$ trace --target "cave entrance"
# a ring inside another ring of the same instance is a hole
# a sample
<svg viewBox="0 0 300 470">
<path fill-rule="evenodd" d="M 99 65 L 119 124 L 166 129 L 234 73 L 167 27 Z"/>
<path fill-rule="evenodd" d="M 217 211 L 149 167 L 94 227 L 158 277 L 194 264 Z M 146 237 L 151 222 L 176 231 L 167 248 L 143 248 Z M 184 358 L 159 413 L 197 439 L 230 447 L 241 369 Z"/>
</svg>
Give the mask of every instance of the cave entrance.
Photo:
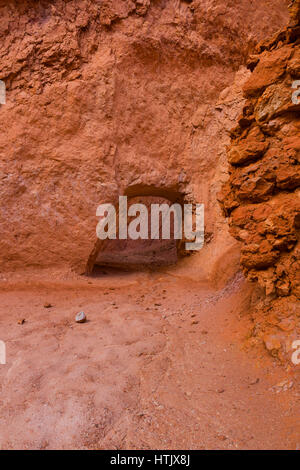
<svg viewBox="0 0 300 470">
<path fill-rule="evenodd" d="M 97 275 L 106 270 L 138 271 L 147 270 L 157 270 L 163 267 L 175 265 L 181 255 L 182 240 L 178 240 L 174 238 L 174 229 L 175 225 L 174 214 L 171 214 L 170 221 L 170 238 L 163 239 L 161 226 L 162 218 L 160 217 L 157 239 L 151 238 L 151 209 L 154 204 L 162 205 L 166 203 L 169 207 L 175 203 L 179 204 L 183 207 L 184 196 L 179 192 L 171 190 L 137 186 L 129 188 L 125 193 L 127 197 L 128 209 L 134 204 L 142 204 L 147 208 L 148 214 L 148 239 L 119 239 L 118 234 L 116 239 L 98 240 L 89 260 L 88 267 L 88 274 Z M 127 217 L 127 228 L 136 217 Z M 117 220 L 118 218 L 118 209 L 117 211 Z"/>
</svg>

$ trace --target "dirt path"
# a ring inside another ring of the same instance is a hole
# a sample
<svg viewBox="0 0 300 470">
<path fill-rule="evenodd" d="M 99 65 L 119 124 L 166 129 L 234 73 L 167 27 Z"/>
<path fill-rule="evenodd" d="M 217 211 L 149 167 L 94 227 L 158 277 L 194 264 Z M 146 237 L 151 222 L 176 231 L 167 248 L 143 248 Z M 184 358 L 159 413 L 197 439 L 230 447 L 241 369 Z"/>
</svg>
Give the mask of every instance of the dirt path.
<svg viewBox="0 0 300 470">
<path fill-rule="evenodd" d="M 0 365 L 0 448 L 49 449 L 53 448 L 168 449 L 253 449 L 300 448 L 298 371 L 289 372 L 276 366 L 263 350 L 246 351 L 244 345 L 249 326 L 247 315 L 250 291 L 239 276 L 223 290 L 215 291 L 208 287 L 166 274 L 118 274 L 105 275 L 102 279 L 34 283 L 30 285 L 0 283 L 0 339 L 7 343 L 7 365 Z M 79 310 L 84 310 L 89 318 L 86 324 L 75 324 L 74 317 Z M 284 392 L 272 387 L 283 380 L 293 381 L 292 389 Z M 51 303 L 52 308 L 44 308 L 45 301 Z M 26 319 L 22 325 L 17 322 Z"/>
</svg>

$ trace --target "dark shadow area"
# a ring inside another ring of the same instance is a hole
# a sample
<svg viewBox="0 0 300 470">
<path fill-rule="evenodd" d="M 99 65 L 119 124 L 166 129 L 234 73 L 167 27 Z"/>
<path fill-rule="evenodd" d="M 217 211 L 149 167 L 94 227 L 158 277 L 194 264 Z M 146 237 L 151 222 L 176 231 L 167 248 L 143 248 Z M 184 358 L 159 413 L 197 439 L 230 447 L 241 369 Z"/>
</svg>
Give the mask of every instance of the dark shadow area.
<svg viewBox="0 0 300 470">
<path fill-rule="evenodd" d="M 151 204 L 168 204 L 169 206 L 174 202 L 163 197 L 155 196 L 148 196 L 130 197 L 128 194 L 128 208 L 133 204 L 144 204 L 148 210 L 148 239 L 141 239 L 133 240 L 129 238 L 125 240 L 115 239 L 117 240 L 107 240 L 103 241 L 102 246 L 96 257 L 94 265 L 93 274 L 100 267 L 104 268 L 109 267 L 127 271 L 136 270 L 154 270 L 166 266 L 175 265 L 178 259 L 177 250 L 177 240 L 174 240 L 174 220 L 171 216 L 170 231 L 170 239 L 162 240 L 161 223 L 160 228 L 159 239 L 151 240 Z M 136 217 L 128 217 L 128 227 L 130 223 Z"/>
</svg>

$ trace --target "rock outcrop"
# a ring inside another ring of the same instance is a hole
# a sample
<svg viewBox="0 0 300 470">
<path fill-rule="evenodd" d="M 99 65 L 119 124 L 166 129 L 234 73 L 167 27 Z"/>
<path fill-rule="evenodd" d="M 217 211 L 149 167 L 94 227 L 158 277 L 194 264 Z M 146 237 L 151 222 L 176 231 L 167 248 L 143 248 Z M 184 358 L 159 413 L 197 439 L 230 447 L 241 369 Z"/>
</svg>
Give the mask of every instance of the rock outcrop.
<svg viewBox="0 0 300 470">
<path fill-rule="evenodd" d="M 270 341 L 269 332 L 294 331 L 295 340 L 300 331 L 299 316 L 300 280 L 300 97 L 297 88 L 300 84 L 300 0 L 295 0 L 290 6 L 292 19 L 289 27 L 279 32 L 275 37 L 258 45 L 254 54 L 249 57 L 248 68 L 253 72 L 242 88 L 246 101 L 236 127 L 231 130 L 231 143 L 228 149 L 228 161 L 230 165 L 230 178 L 224 186 L 219 196 L 225 215 L 229 221 L 231 234 L 242 243 L 241 264 L 248 279 L 258 282 L 264 289 L 267 301 L 259 305 L 254 312 L 256 328 L 265 334 L 267 349 L 278 351 L 282 345 L 275 334 L 276 341 Z"/>
<path fill-rule="evenodd" d="M 287 1 L 236 0 L 229 2 L 222 0 L 188 1 L 112 0 L 98 1 L 86 0 L 56 1 L 12 0 L 0 2 L 0 43 L 1 79 L 6 83 L 8 103 L 0 108 L 1 205 L 0 214 L 1 238 L 1 271 L 10 271 L 61 266 L 84 272 L 96 241 L 96 207 L 103 202 L 112 202 L 133 188 L 156 188 L 156 196 L 163 196 L 165 191 L 178 192 L 186 199 L 205 203 L 206 228 L 212 242 L 190 261 L 197 276 L 228 250 L 238 250 L 227 230 L 215 197 L 228 174 L 224 146 L 230 141 L 223 129 L 233 125 L 244 101 L 239 87 L 233 83 L 235 74 L 257 42 L 287 24 Z M 234 94 L 224 96 L 224 103 L 220 104 L 219 95 L 224 89 L 233 84 Z M 136 191 L 133 196 L 144 196 Z"/>
</svg>

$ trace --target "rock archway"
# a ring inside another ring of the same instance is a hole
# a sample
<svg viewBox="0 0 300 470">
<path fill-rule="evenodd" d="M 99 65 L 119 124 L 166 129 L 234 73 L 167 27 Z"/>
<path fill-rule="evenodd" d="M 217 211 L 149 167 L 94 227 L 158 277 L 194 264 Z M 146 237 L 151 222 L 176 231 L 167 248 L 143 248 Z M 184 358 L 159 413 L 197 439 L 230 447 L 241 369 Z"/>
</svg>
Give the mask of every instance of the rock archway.
<svg viewBox="0 0 300 470">
<path fill-rule="evenodd" d="M 161 229 L 161 218 L 157 239 L 151 239 L 151 208 L 153 204 L 166 204 L 170 206 L 173 204 L 179 204 L 182 208 L 187 196 L 177 188 L 167 187 L 158 187 L 151 185 L 143 185 L 139 184 L 128 187 L 124 192 L 124 196 L 127 196 L 127 200 L 128 208 L 134 204 L 142 204 L 148 209 L 148 239 L 119 239 L 118 228 L 116 239 L 97 240 L 88 261 L 86 270 L 87 274 L 91 274 L 97 267 L 102 266 L 126 269 L 140 270 L 149 269 L 156 269 L 165 266 L 173 265 L 177 263 L 178 259 L 186 254 L 184 247 L 184 239 L 174 239 L 174 216 L 171 215 L 170 222 L 170 239 L 163 239 Z M 117 227 L 118 227 L 119 209 L 118 200 L 114 205 L 116 209 Z M 128 226 L 133 219 L 133 217 L 128 217 Z"/>
</svg>

